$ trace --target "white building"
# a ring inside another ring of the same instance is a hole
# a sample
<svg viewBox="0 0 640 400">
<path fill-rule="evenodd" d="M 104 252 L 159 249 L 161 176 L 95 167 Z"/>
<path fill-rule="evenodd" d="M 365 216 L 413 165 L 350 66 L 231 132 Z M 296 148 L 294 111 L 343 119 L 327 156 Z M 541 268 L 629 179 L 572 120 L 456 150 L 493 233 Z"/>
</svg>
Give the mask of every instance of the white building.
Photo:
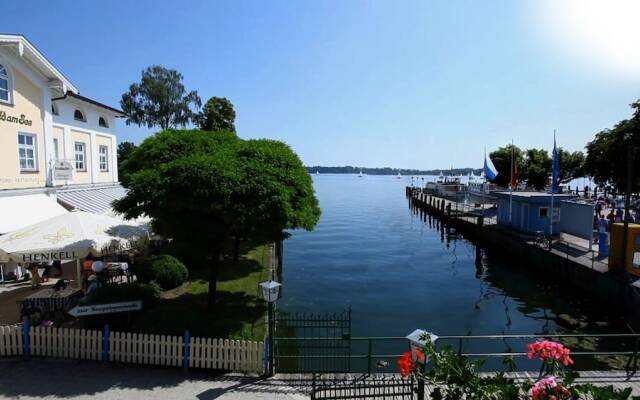
<svg viewBox="0 0 640 400">
<path fill-rule="evenodd" d="M 125 190 L 118 184 L 116 118 L 125 117 L 122 111 L 80 95 L 79 90 L 30 42 L 22 35 L 0 34 L 0 234 L 37 222 L 75 208 L 96 212 L 109 211 L 111 201 L 122 196 Z"/>
</svg>

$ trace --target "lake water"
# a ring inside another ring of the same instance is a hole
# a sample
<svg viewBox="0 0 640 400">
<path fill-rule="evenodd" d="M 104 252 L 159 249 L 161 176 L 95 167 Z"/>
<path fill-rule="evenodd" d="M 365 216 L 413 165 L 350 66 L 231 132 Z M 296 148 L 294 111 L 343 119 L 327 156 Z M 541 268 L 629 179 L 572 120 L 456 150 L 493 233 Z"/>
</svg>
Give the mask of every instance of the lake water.
<svg viewBox="0 0 640 400">
<path fill-rule="evenodd" d="M 450 232 L 436 221 L 414 213 L 405 195 L 405 186 L 410 185 L 410 178 L 390 176 L 314 175 L 313 180 L 322 211 L 320 223 L 313 232 L 295 231 L 284 246 L 283 296 L 277 306 L 286 311 L 341 311 L 350 306 L 352 310 L 352 328 L 354 336 L 404 336 L 419 327 L 440 335 L 526 334 L 558 332 L 618 333 L 628 331 L 621 316 L 579 292 L 561 287 L 551 278 L 518 267 L 519 260 L 503 258 L 500 254 L 479 249 L 481 257 L 476 259 L 477 247 L 463 237 Z"/>
</svg>

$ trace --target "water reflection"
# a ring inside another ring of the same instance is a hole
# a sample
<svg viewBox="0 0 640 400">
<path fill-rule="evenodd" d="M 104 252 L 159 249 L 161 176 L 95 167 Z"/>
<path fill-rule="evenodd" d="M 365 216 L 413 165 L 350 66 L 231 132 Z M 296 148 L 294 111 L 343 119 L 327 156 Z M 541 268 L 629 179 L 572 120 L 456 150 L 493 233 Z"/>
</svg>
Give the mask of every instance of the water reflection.
<svg viewBox="0 0 640 400">
<path fill-rule="evenodd" d="M 286 294 L 278 305 L 288 311 L 339 311 L 351 306 L 353 313 L 353 334 L 357 336 L 404 336 L 416 328 L 422 328 L 441 335 L 531 334 L 577 332 L 602 333 L 619 333 L 628 330 L 624 320 L 620 315 L 580 292 L 560 285 L 553 278 L 521 265 L 518 260 L 506 259 L 497 250 L 484 248 L 462 236 L 459 232 L 412 205 L 405 197 L 405 181 L 390 177 L 367 176 L 361 179 L 343 175 L 321 175 L 313 177 L 323 214 L 318 228 L 312 232 L 293 232 L 291 239 L 285 243 L 285 264 L 283 274 Z M 524 350 L 524 342 L 510 341 L 491 344 L 490 348 L 499 351 L 509 349 Z M 481 349 L 477 343 L 464 342 L 465 350 Z M 388 346 L 387 351 L 402 351 L 407 344 Z"/>
</svg>

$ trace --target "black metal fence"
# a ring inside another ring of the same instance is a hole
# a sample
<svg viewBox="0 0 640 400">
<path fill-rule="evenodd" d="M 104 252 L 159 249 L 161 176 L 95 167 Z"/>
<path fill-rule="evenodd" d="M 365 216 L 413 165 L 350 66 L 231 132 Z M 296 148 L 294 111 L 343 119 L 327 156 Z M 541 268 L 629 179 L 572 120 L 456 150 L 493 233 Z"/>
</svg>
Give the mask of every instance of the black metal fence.
<svg viewBox="0 0 640 400">
<path fill-rule="evenodd" d="M 456 335 L 440 336 L 437 342 L 437 346 L 448 345 L 460 354 L 473 359 L 485 359 L 485 371 L 534 371 L 540 368 L 540 361 L 527 359 L 527 344 L 537 340 L 547 339 L 557 341 L 572 349 L 571 355 L 577 361 L 574 368 L 582 370 L 626 370 L 629 375 L 636 374 L 640 345 L 640 334 L 560 334 L 538 335 Z M 301 346 L 302 351 L 292 352 L 287 355 L 280 355 L 280 361 L 289 360 L 288 368 L 279 372 L 355 372 L 369 374 L 398 372 L 396 363 L 402 353 L 410 350 L 406 337 L 350 337 L 349 342 L 349 352 L 344 348 L 329 343 L 344 341 L 340 338 L 299 337 L 297 338 L 279 338 L 280 345 L 290 341 L 290 349 Z M 318 349 L 332 349 L 332 351 L 318 351 Z M 313 346 L 305 346 L 304 342 L 309 342 Z M 512 361 L 508 363 L 502 362 L 506 358 Z M 335 348 L 341 349 L 336 355 Z"/>
<path fill-rule="evenodd" d="M 415 393 L 415 381 L 411 378 L 405 378 L 392 375 L 364 375 L 357 377 L 352 377 L 348 376 L 327 378 L 314 375 L 312 383 L 311 400 L 338 400 L 361 399 L 379 399 L 402 400 L 414 399 Z"/>
<path fill-rule="evenodd" d="M 351 372 L 351 309 L 337 313 L 285 313 L 279 312 L 275 314 L 274 361 L 276 371 L 286 373 Z"/>
</svg>

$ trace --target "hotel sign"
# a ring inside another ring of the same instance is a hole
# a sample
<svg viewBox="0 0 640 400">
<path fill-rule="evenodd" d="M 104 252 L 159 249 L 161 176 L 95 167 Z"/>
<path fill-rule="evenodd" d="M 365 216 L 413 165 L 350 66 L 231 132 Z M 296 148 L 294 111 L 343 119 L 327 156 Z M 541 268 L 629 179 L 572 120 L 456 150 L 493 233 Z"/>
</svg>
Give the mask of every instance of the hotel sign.
<svg viewBox="0 0 640 400">
<path fill-rule="evenodd" d="M 5 111 L 0 111 L 0 121 L 14 123 L 21 125 L 27 126 L 31 126 L 32 124 L 32 120 L 26 119 L 25 115 L 23 114 L 22 113 L 19 117 L 8 115 L 7 115 Z"/>
<path fill-rule="evenodd" d="M 69 180 L 73 179 L 73 166 L 70 162 L 66 161 L 56 161 L 54 164 L 54 180 Z"/>
</svg>

